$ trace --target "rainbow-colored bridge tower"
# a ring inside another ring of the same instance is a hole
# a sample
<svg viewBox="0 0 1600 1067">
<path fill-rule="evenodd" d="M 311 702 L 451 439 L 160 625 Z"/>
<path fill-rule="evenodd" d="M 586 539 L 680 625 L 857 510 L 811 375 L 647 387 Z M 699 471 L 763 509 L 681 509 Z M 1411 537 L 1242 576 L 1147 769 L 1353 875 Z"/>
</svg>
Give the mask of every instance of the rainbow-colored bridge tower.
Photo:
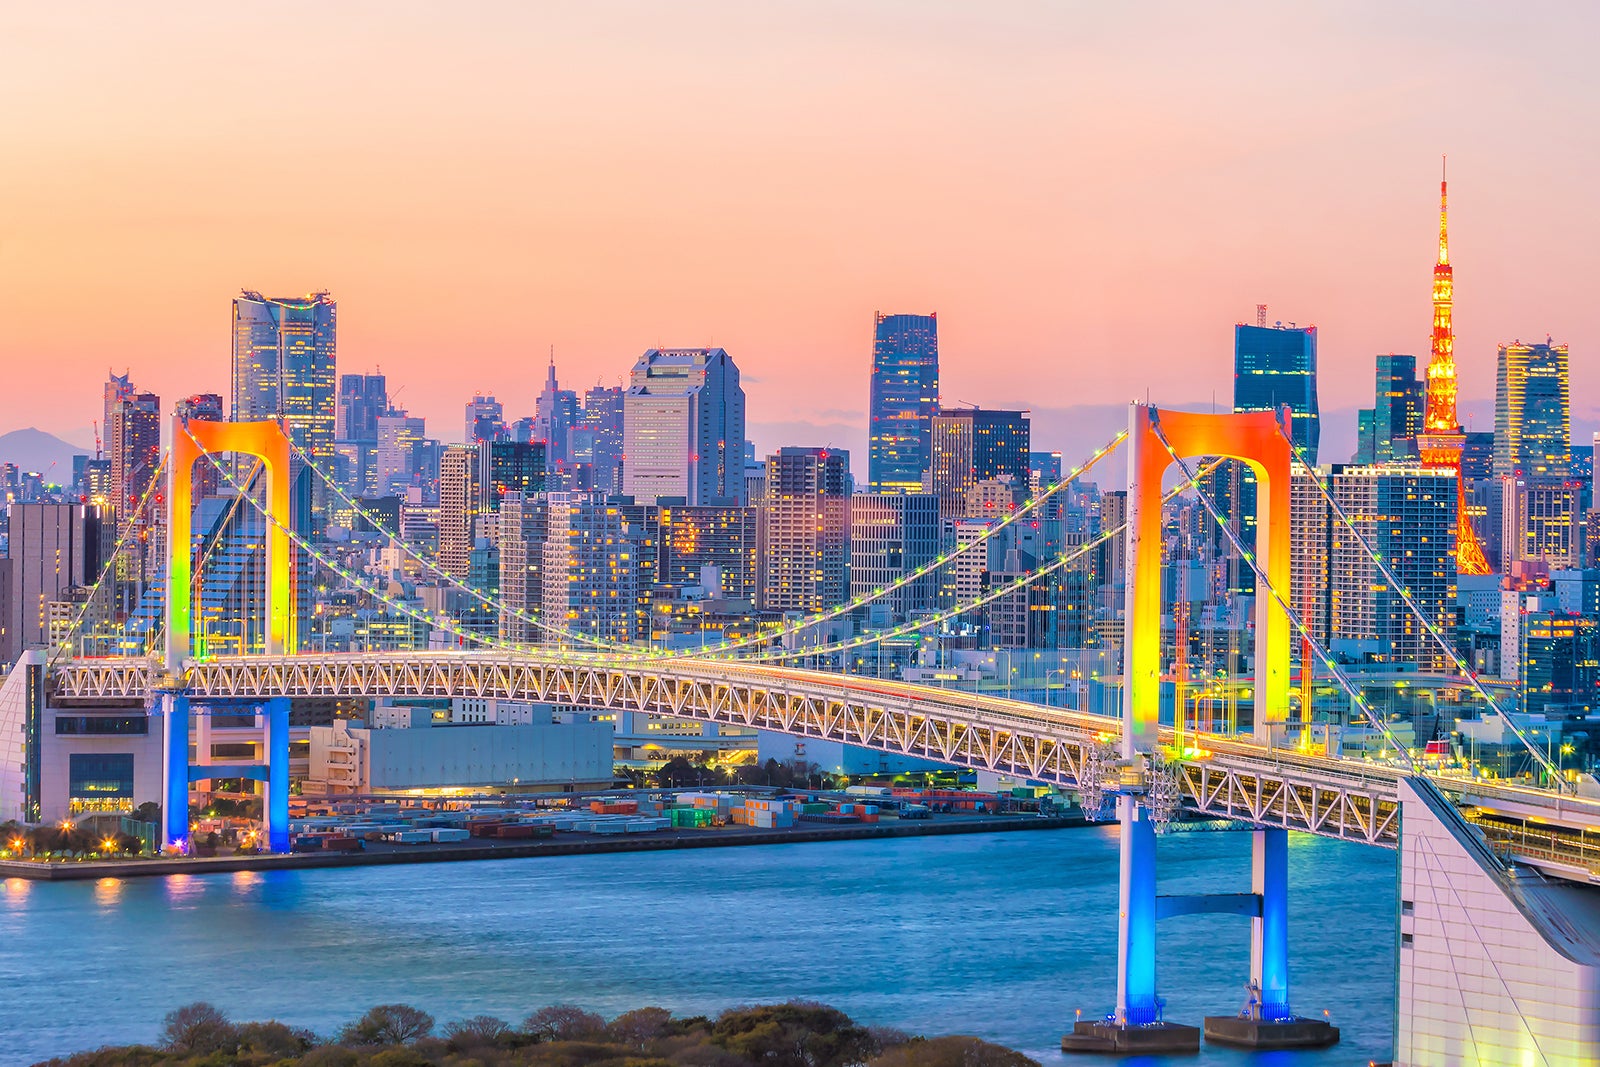
<svg viewBox="0 0 1600 1067">
<path fill-rule="evenodd" d="M 269 698 L 262 707 L 264 764 L 212 764 L 206 752 L 198 765 L 190 762 L 191 711 L 183 677 L 190 657 L 205 656 L 205 647 L 194 647 L 192 466 L 203 457 L 215 458 L 224 453 L 250 455 L 261 460 L 266 478 L 266 505 L 270 520 L 266 534 L 266 655 L 286 655 L 296 650 L 294 570 L 288 531 L 291 526 L 291 445 L 283 427 L 278 421 L 211 422 L 173 416 L 168 496 L 165 673 L 159 697 L 162 706 L 164 786 L 163 847 L 181 847 L 188 834 L 188 801 L 191 782 L 223 777 L 264 781 L 263 829 L 268 849 L 288 851 L 289 733 L 289 700 L 285 697 Z"/>
</svg>

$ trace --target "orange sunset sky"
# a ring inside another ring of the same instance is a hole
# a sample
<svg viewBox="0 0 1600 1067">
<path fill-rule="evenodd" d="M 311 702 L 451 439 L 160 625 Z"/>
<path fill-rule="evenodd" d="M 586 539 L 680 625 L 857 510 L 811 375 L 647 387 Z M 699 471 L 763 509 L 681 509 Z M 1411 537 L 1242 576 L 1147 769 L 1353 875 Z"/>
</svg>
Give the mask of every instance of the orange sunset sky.
<svg viewBox="0 0 1600 1067">
<path fill-rule="evenodd" d="M 873 311 L 939 312 L 945 400 L 1033 409 L 1036 448 L 1085 447 L 1130 396 L 1191 405 L 1231 395 L 1231 326 L 1267 302 L 1272 318 L 1319 325 L 1325 459 L 1343 459 L 1354 440 L 1353 408 L 1370 403 L 1375 352 L 1427 353 L 1439 155 L 1449 153 L 1459 356 L 1466 408 L 1484 429 L 1497 341 L 1551 335 L 1572 344 L 1575 424 L 1590 427 L 1600 312 L 1595 296 L 1600 83 L 1593 60 L 1600 10 L 1590 5 L 1065 3 L 935 3 L 4 4 L 0 15 L 0 431 L 33 425 L 87 444 L 110 366 L 164 397 L 228 389 L 229 299 L 243 286 L 281 295 L 328 288 L 340 302 L 339 370 L 384 370 L 399 401 L 447 440 L 460 437 L 463 404 L 474 389 L 497 393 L 511 417 L 530 413 L 551 344 L 566 386 L 614 383 L 650 345 L 720 344 L 743 368 L 752 437 L 763 450 L 785 443 L 851 447 L 861 473 Z"/>
</svg>

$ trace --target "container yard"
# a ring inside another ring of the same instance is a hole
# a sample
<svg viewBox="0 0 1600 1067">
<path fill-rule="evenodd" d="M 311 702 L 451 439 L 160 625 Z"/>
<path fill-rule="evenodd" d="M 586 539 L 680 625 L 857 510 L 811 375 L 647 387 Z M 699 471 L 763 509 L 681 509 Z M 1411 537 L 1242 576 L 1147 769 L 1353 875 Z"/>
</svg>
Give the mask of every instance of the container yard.
<svg viewBox="0 0 1600 1067">
<path fill-rule="evenodd" d="M 709 791 L 679 790 L 637 791 L 516 797 L 503 795 L 441 798 L 293 799 L 290 854 L 240 852 L 229 855 L 55 864 L 0 863 L 0 874 L 53 879 L 315 866 L 350 866 L 731 845 L 779 844 L 851 838 L 1058 828 L 1085 824 L 1078 814 L 1042 816 L 1038 804 L 1004 795 L 956 790 L 883 790 L 869 792 L 782 792 L 758 789 Z"/>
</svg>

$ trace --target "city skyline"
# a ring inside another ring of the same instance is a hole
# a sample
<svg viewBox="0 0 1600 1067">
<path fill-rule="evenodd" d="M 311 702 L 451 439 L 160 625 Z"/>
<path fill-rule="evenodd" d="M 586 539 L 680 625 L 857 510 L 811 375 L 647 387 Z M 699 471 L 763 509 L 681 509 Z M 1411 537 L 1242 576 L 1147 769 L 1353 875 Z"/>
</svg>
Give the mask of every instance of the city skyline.
<svg viewBox="0 0 1600 1067">
<path fill-rule="evenodd" d="M 300 76 L 263 88 L 239 77 L 208 51 L 233 24 L 223 13 L 129 27 L 128 56 L 148 44 L 189 72 L 214 76 L 240 119 L 295 110 L 337 89 L 321 170 L 282 158 L 240 178 L 233 128 L 159 69 L 115 99 L 102 99 L 129 62 L 93 33 L 64 46 L 65 19 L 38 12 L 9 35 L 56 59 L 55 73 L 20 54 L 3 77 L 62 89 L 45 107 L 12 117 L 17 150 L 40 164 L 1 178 L 18 220 L 0 258 L 0 290 L 8 294 L 8 350 L 58 375 L 0 399 L 0 430 L 33 425 L 88 446 L 90 414 L 68 399 L 65 380 L 128 368 L 158 394 L 225 392 L 223 302 L 245 286 L 286 294 L 329 289 L 345 304 L 340 368 L 383 371 L 407 387 L 399 402 L 437 427 L 451 426 L 474 389 L 496 394 L 510 411 L 531 409 L 552 343 L 570 387 L 615 383 L 638 352 L 658 344 L 724 346 L 744 368 L 759 450 L 800 439 L 865 454 L 866 392 L 828 388 L 829 379 L 866 377 L 874 308 L 938 308 L 945 395 L 991 406 L 1029 406 L 1045 442 L 1066 450 L 1040 397 L 1113 407 L 1134 396 L 1197 406 L 1227 377 L 1229 327 L 1266 302 L 1272 318 L 1320 327 L 1323 403 L 1336 456 L 1339 414 L 1361 407 L 1373 355 L 1426 350 L 1431 178 L 1441 152 L 1452 156 L 1462 398 L 1490 402 L 1498 344 L 1548 334 L 1573 346 L 1576 395 L 1583 395 L 1596 326 L 1581 287 L 1584 232 L 1594 224 L 1578 177 L 1593 147 L 1577 115 L 1592 98 L 1557 62 L 1581 28 L 1501 19 L 1492 8 L 1454 8 L 1448 33 L 1419 12 L 1340 17 L 1266 9 L 1253 40 L 1208 15 L 1161 7 L 1155 27 L 1128 14 L 1035 10 L 1001 17 L 869 7 L 848 29 L 763 11 L 707 36 L 704 16 L 539 14 L 494 8 L 476 22 L 441 25 L 440 71 L 415 84 L 352 85 L 338 62 L 363 27 L 360 9 L 327 17 L 322 38 L 299 51 Z M 574 33 L 590 43 L 537 69 L 502 65 L 489 86 L 458 76 L 503 57 L 497 33 L 524 30 Z M 1491 85 L 1469 75 L 1505 47 L 1536 43 L 1552 61 L 1541 78 Z M 676 64 L 644 83 L 626 60 L 663 45 L 707 62 L 767 110 Z M 397 61 L 417 50 L 423 19 L 402 9 L 379 53 Z M 95 131 L 133 107 L 148 147 L 109 134 L 66 145 L 59 130 Z M 1566 166 L 1527 168 L 1524 146 L 1559 128 Z M 215 221 L 240 201 L 259 205 L 250 243 Z M 674 175 L 697 157 L 721 165 L 714 194 Z M 427 154 L 396 174 L 393 139 L 406 130 Z M 938 66 L 957 38 L 983 78 Z M 812 159 L 795 159 L 786 141 L 832 130 Z M 1408 69 L 1373 80 L 1366 70 L 1401 48 Z M 668 279 L 653 264 L 668 247 L 687 257 Z M 802 64 L 816 79 L 804 94 L 780 73 Z M 1095 79 L 1115 63 L 1121 90 L 1097 96 Z M 539 104 L 565 78 L 561 122 Z M 1427 102 L 1448 83 L 1455 105 L 1443 117 Z M 1188 99 L 1164 90 L 1201 66 Z M 1574 412 L 1578 430 L 1594 424 L 1593 408 Z M 1256 74 L 1226 71 L 1247 53 Z M 118 183 L 93 180 L 114 161 Z M 93 292 L 92 314 L 72 313 Z"/>
</svg>

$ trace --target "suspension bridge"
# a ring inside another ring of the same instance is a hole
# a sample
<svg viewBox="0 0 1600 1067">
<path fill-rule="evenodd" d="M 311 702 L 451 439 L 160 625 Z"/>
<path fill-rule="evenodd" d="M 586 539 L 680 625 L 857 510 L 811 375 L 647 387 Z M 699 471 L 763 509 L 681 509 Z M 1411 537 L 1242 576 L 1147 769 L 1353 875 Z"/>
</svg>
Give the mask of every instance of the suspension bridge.
<svg viewBox="0 0 1600 1067">
<path fill-rule="evenodd" d="M 1337 1037 L 1323 1024 L 1295 1017 L 1289 998 L 1288 831 L 1317 834 L 1401 851 L 1398 1063 L 1580 1063 L 1600 1040 L 1600 915 L 1588 884 L 1600 878 L 1600 802 L 1577 795 L 1570 780 L 1505 712 L 1379 554 L 1361 544 L 1454 669 L 1452 684 L 1474 692 L 1514 733 L 1533 772 L 1518 780 L 1489 777 L 1471 763 L 1442 770 L 1419 759 L 1290 602 L 1289 486 L 1297 457 L 1284 412 L 1206 415 L 1131 406 L 1129 429 L 977 539 L 871 594 L 762 633 L 683 653 L 587 636 L 474 590 L 395 538 L 414 563 L 484 604 L 522 617 L 547 643 L 527 646 L 468 631 L 402 602 L 393 606 L 480 647 L 449 651 L 330 653 L 298 650 L 294 556 L 296 551 L 354 588 L 382 596 L 372 583 L 294 529 L 288 490 L 291 465 L 310 463 L 277 423 L 174 422 L 167 495 L 168 554 L 164 625 L 133 655 L 84 657 L 65 647 L 27 653 L 0 690 L 0 745 L 45 704 L 143 709 L 161 724 L 166 844 L 182 846 L 191 783 L 211 776 L 262 780 L 265 832 L 273 849 L 287 847 L 288 708 L 295 698 L 497 697 L 608 711 L 628 710 L 823 739 L 1048 783 L 1079 794 L 1088 813 L 1112 815 L 1120 825 L 1122 854 L 1116 1006 L 1106 1019 L 1079 1024 L 1063 1046 L 1093 1051 L 1181 1050 L 1198 1046 L 1199 1029 L 1165 1020 L 1157 983 L 1158 920 L 1205 911 L 1250 919 L 1252 1004 L 1244 1019 L 1207 1019 L 1211 1037 L 1265 1048 L 1320 1044 Z M 1114 717 L 990 696 L 784 665 L 912 633 L 995 601 L 1069 566 L 1112 537 L 1124 537 L 1127 577 L 1123 615 L 1122 715 Z M 1181 494 L 1197 502 L 1255 576 L 1253 719 L 1246 733 L 1220 733 L 1161 718 L 1163 505 Z M 977 597 L 916 621 L 801 649 L 783 648 L 782 638 L 847 614 L 972 550 L 1118 448 L 1128 450 L 1128 521 Z M 267 479 L 264 494 L 217 461 L 222 476 L 263 521 L 268 559 L 263 648 L 255 655 L 208 655 L 193 634 L 190 467 L 231 454 L 253 456 Z M 1254 836 L 1250 891 L 1217 898 L 1158 894 L 1156 830 L 1180 811 L 1246 823 Z M 1299 643 L 1300 669 L 1339 686 L 1355 715 L 1387 740 L 1383 759 L 1347 759 L 1306 744 L 1313 709 L 1291 702 L 1292 650 Z M 195 707 L 262 706 L 261 762 L 224 764 L 190 756 Z M 1206 476 L 1225 457 L 1249 467 L 1256 479 L 1255 545 L 1247 544 L 1207 491 Z M 26 785 L 28 754 L 17 748 L 0 769 L 7 802 Z M 1311 479 L 1350 536 L 1362 534 L 1318 479 Z M 1182 476 L 1174 489 L 1162 485 L 1172 468 Z"/>
</svg>

